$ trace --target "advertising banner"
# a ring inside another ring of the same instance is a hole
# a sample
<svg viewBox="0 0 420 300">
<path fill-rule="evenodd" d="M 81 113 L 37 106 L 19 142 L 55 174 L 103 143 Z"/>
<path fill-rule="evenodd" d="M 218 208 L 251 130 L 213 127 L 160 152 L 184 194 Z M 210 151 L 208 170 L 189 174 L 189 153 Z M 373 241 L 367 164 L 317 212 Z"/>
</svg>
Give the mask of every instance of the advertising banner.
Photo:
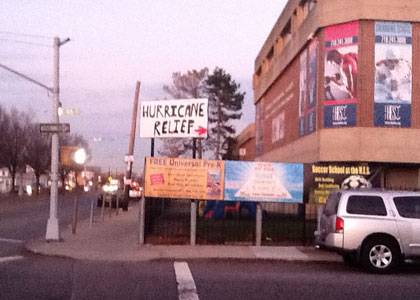
<svg viewBox="0 0 420 300">
<path fill-rule="evenodd" d="M 147 157 L 145 164 L 145 197 L 152 197 L 173 198 L 186 199 L 196 199 L 219 200 L 223 200 L 224 176 L 224 161 L 202 160 L 159 157 L 160 158 Z"/>
<path fill-rule="evenodd" d="M 299 97 L 299 135 L 302 136 L 312 133 L 316 130 L 316 114 L 317 84 L 317 55 L 318 41 L 314 39 L 309 45 L 308 50 L 305 49 L 300 56 L 300 74 Z"/>
<path fill-rule="evenodd" d="M 309 46 L 309 52 L 308 61 L 309 59 L 308 68 L 308 99 L 306 111 L 306 120 L 305 133 L 309 134 L 316 131 L 316 112 L 317 92 L 318 70 L 317 66 L 318 48 L 318 40 L 313 40 Z"/>
<path fill-rule="evenodd" d="M 208 99 L 177 99 L 175 100 L 149 101 L 141 102 L 140 121 L 140 137 L 147 138 L 184 138 L 188 137 L 195 138 L 207 138 L 208 110 Z"/>
<path fill-rule="evenodd" d="M 297 164 L 261 162 L 226 161 L 225 166 L 225 191 L 224 199 L 228 201 L 247 201 L 270 202 L 280 202 L 303 203 L 303 164 Z"/>
<path fill-rule="evenodd" d="M 342 188 L 341 189 L 371 187 L 372 185 L 372 176 L 376 173 L 375 167 L 366 163 L 326 163 L 324 164 L 321 163 L 317 164 L 305 164 L 305 190 L 308 194 L 309 202 L 312 203 L 324 204 L 331 191 Z"/>
<path fill-rule="evenodd" d="M 256 138 L 255 136 L 256 144 L 256 155 L 258 156 L 263 154 L 264 152 L 264 120 L 265 122 L 264 113 L 264 98 L 262 98 L 256 105 Z"/>
<path fill-rule="evenodd" d="M 305 108 L 307 101 L 308 94 L 307 75 L 307 53 L 308 53 L 307 49 L 304 49 L 300 56 L 300 60 L 299 58 L 300 63 L 299 82 L 299 135 L 302 136 L 305 134 Z"/>
<path fill-rule="evenodd" d="M 274 143 L 283 139 L 284 139 L 285 131 L 285 111 L 281 111 L 277 116 L 273 118 L 272 123 L 272 143 Z"/>
<path fill-rule="evenodd" d="M 145 196 L 166 198 L 183 199 L 215 200 L 238 201 L 277 202 L 303 203 L 303 170 L 303 164 L 260 162 L 205 160 L 161 157 L 157 158 L 147 157 L 145 161 Z"/>
<path fill-rule="evenodd" d="M 394 22 L 375 22 L 375 81 L 374 100 L 375 104 L 374 121 L 375 126 L 386 126 L 407 127 L 411 126 L 412 77 L 412 27 L 410 23 Z"/>
<path fill-rule="evenodd" d="M 324 72 L 324 128 L 336 127 L 355 126 L 356 122 L 357 89 L 358 57 L 358 45 L 359 23 L 357 21 L 328 27 L 325 30 L 325 49 Z"/>
</svg>

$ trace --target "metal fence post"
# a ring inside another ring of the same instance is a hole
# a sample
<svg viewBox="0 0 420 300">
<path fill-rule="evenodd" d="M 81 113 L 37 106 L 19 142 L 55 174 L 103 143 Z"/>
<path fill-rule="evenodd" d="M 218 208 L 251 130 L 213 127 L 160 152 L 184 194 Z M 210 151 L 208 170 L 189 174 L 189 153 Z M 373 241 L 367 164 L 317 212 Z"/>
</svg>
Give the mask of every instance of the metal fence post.
<svg viewBox="0 0 420 300">
<path fill-rule="evenodd" d="M 145 198 L 143 195 L 140 200 L 139 209 L 139 244 L 140 246 L 144 245 L 145 239 Z"/>
<path fill-rule="evenodd" d="M 190 242 L 191 246 L 195 246 L 196 244 L 196 238 L 197 212 L 197 200 L 192 200 L 191 203 L 191 218 L 190 225 L 191 223 L 190 230 Z"/>
<path fill-rule="evenodd" d="M 257 205 L 256 216 L 256 240 L 255 245 L 257 246 L 261 246 L 262 234 L 262 210 L 261 205 L 258 201 Z"/>
<path fill-rule="evenodd" d="M 91 228 L 93 226 L 94 218 L 94 206 L 95 198 L 91 198 L 90 209 L 90 214 L 89 227 Z"/>
<path fill-rule="evenodd" d="M 73 215 L 72 230 L 72 234 L 74 234 L 76 233 L 76 229 L 78 220 L 78 202 L 79 200 L 77 196 L 74 199 Z"/>
</svg>

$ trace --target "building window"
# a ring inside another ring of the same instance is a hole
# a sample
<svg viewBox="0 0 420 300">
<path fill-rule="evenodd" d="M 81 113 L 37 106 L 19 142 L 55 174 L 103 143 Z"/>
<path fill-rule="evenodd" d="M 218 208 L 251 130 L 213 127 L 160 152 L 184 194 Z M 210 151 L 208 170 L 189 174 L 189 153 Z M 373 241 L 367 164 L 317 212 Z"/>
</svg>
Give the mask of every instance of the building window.
<svg viewBox="0 0 420 300">
<path fill-rule="evenodd" d="M 291 21 L 289 18 L 289 20 L 283 29 L 281 33 L 281 36 L 284 42 L 284 45 L 286 45 L 291 38 Z"/>
<path fill-rule="evenodd" d="M 273 58 L 274 54 L 274 48 L 273 45 L 267 55 L 267 59 L 270 60 Z"/>
</svg>

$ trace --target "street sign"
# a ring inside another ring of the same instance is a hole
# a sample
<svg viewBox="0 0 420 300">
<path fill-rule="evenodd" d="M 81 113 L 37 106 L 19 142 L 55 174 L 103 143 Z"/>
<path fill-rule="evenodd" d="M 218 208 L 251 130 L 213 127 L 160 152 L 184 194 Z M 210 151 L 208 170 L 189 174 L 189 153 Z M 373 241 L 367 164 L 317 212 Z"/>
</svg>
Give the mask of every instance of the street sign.
<svg viewBox="0 0 420 300">
<path fill-rule="evenodd" d="M 132 155 L 127 155 L 124 157 L 124 161 L 127 163 L 130 162 L 134 162 L 134 156 Z"/>
<path fill-rule="evenodd" d="M 40 126 L 40 132 L 43 133 L 69 133 L 70 131 L 70 124 L 68 123 L 41 123 Z"/>
<path fill-rule="evenodd" d="M 59 115 L 70 116 L 75 116 L 80 115 L 80 110 L 77 108 L 64 108 L 60 107 L 59 110 Z"/>
</svg>

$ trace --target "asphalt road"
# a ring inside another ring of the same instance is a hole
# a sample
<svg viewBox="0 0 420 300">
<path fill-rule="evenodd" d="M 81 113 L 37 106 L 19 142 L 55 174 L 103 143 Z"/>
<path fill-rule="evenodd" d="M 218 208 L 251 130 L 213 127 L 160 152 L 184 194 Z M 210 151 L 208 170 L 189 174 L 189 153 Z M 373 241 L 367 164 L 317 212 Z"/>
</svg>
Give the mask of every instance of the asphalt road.
<svg viewBox="0 0 420 300">
<path fill-rule="evenodd" d="M 0 215 L 0 299 L 194 299 L 356 299 L 418 299 L 420 294 L 420 265 L 410 263 L 394 274 L 383 276 L 368 274 L 356 268 L 351 268 L 340 263 L 309 263 L 266 261 L 220 260 L 197 260 L 187 261 L 186 270 L 180 271 L 172 261 L 167 260 L 148 262 L 114 262 L 80 261 L 70 259 L 40 256 L 27 253 L 19 241 L 41 237 L 45 234 L 45 226 L 48 215 L 48 201 L 40 200 L 13 206 L 3 206 Z M 71 196 L 60 201 L 60 219 L 63 225 L 71 223 L 72 200 Z M 81 201 L 81 217 L 88 217 L 90 201 L 86 194 L 86 200 Z"/>
</svg>

